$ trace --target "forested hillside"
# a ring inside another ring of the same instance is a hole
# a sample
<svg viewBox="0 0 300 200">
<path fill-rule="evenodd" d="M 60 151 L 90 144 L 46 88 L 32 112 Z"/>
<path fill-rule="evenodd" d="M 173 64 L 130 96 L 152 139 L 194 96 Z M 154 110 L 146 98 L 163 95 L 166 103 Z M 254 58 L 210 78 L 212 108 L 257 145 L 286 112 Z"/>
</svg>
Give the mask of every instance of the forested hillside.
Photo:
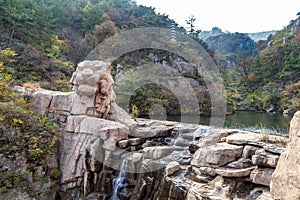
<svg viewBox="0 0 300 200">
<path fill-rule="evenodd" d="M 286 28 L 271 36 L 267 40 L 254 43 L 246 34 L 236 33 L 218 35 L 221 31 L 218 27 L 213 30 L 218 34 L 210 39 L 212 44 L 211 49 L 200 39 L 196 38 L 198 32 L 194 29 L 193 24 L 189 24 L 192 30 L 186 30 L 178 25 L 165 14 L 157 14 L 154 8 L 139 6 L 133 1 L 129 0 L 38 0 L 0 0 L 0 15 L 1 79 L 2 85 L 9 88 L 15 85 L 22 85 L 33 88 L 40 87 L 54 90 L 69 91 L 71 86 L 68 82 L 72 73 L 75 69 L 77 63 L 83 60 L 90 51 L 107 38 L 120 32 L 139 27 L 156 27 L 173 28 L 181 33 L 188 34 L 193 37 L 208 50 L 219 66 L 226 84 L 228 105 L 229 110 L 237 110 L 241 109 L 252 110 L 268 110 L 281 111 L 288 109 L 294 110 L 299 109 L 299 58 L 300 46 L 298 19 L 291 22 Z M 0 99 L 5 99 L 5 93 Z"/>
<path fill-rule="evenodd" d="M 269 111 L 269 112 L 284 111 L 287 113 L 294 113 L 295 111 L 300 109 L 300 38 L 299 40 L 300 27 L 297 25 L 300 19 L 299 18 L 292 21 L 287 27 L 273 35 L 269 36 L 266 41 L 259 41 L 257 44 L 258 48 L 254 51 L 246 51 L 239 54 L 231 55 L 234 59 L 235 68 L 227 68 L 223 73 L 226 84 L 228 95 L 228 101 L 237 109 Z"/>
<path fill-rule="evenodd" d="M 99 43 L 109 37 L 121 31 L 144 26 L 152 26 L 170 28 L 173 23 L 179 31 L 184 31 L 184 29 L 177 27 L 176 23 L 163 14 L 156 14 L 154 9 L 142 6 L 138 6 L 133 2 L 129 0 L 103 0 L 99 1 L 91 0 L 48 0 L 44 1 L 36 0 L 0 0 L 0 30 L 1 50 L 8 49 L 14 53 L 14 63 L 5 62 L 5 72 L 9 73 L 15 81 L 14 84 L 23 84 L 27 82 L 38 82 L 43 88 L 63 90 L 69 90 L 65 82 L 69 80 L 70 76 L 74 70 L 74 66 L 85 58 L 86 55 Z"/>
<path fill-rule="evenodd" d="M 142 6 L 138 6 L 134 1 L 128 0 L 104 0 L 100 1 L 84 0 L 50 0 L 46 1 L 32 0 L 25 0 L 9 1 L 1 0 L 0 12 L 2 12 L 0 24 L 1 49 L 6 50 L 11 53 L 8 57 L 14 60 L 11 62 L 7 62 L 3 60 L 3 72 L 11 76 L 10 85 L 21 85 L 34 88 L 39 86 L 46 89 L 65 91 L 69 91 L 71 86 L 68 82 L 77 64 L 81 61 L 100 43 L 106 39 L 118 33 L 128 30 L 140 27 L 162 27 L 188 35 L 192 37 L 198 42 L 208 49 L 204 42 L 196 37 L 196 31 L 193 26 L 192 21 L 190 25 L 191 29 L 187 30 L 179 26 L 165 14 L 156 13 L 154 8 Z M 150 52 L 142 51 L 144 53 L 139 53 L 140 58 L 132 57 L 133 63 L 137 63 Z M 132 63 L 120 60 L 119 62 L 128 63 L 124 68 L 127 69 L 132 68 Z M 153 95 L 159 96 L 160 90 L 156 90 Z M 154 51 L 155 54 L 159 57 L 164 54 Z M 170 110 L 176 110 L 172 104 Z M 134 99 L 132 104 L 137 104 Z M 147 95 L 143 97 L 150 99 Z M 139 110 L 146 110 L 143 107 Z"/>
</svg>

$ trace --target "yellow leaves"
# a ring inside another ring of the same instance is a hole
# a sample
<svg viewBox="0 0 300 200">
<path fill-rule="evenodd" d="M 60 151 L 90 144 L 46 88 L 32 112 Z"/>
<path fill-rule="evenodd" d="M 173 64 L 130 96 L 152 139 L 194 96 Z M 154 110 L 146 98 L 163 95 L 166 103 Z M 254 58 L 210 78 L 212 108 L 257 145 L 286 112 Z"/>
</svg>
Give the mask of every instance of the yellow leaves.
<svg viewBox="0 0 300 200">
<path fill-rule="evenodd" d="M 37 161 L 35 160 L 40 160 L 42 157 L 44 152 L 41 148 L 37 147 L 33 148 L 35 149 L 29 151 L 30 156 L 32 160 Z"/>
<path fill-rule="evenodd" d="M 138 108 L 135 104 L 132 104 L 131 107 L 131 111 L 130 116 L 133 118 L 137 118 L 140 112 Z"/>
<path fill-rule="evenodd" d="M 21 106 L 26 107 L 27 102 L 26 101 L 24 98 L 16 98 L 15 100 L 15 104 Z"/>
<path fill-rule="evenodd" d="M 0 100 L 2 96 L 4 98 L 5 98 L 9 96 L 10 92 L 9 93 L 9 88 L 12 83 L 11 76 L 12 75 L 8 74 L 2 73 L 0 70 Z"/>
<path fill-rule="evenodd" d="M 14 118 L 12 124 L 12 126 L 16 127 L 19 126 L 23 125 L 24 122 L 20 119 L 18 119 Z"/>
<path fill-rule="evenodd" d="M 10 81 L 12 76 L 10 75 L 12 74 L 5 74 L 4 79 L 6 81 Z"/>
<path fill-rule="evenodd" d="M 22 119 L 16 118 L 12 118 L 9 116 L 0 116 L 0 122 L 7 125 L 7 126 L 12 127 L 19 128 L 23 126 L 24 125 L 24 121 Z"/>
<path fill-rule="evenodd" d="M 5 49 L 0 51 L 0 61 L 2 64 L 3 66 L 3 63 L 7 62 L 11 63 L 16 62 L 16 60 L 9 58 L 12 57 L 13 57 L 17 55 L 17 53 L 13 50 L 9 48 L 7 48 Z"/>
<path fill-rule="evenodd" d="M 0 116 L 0 121 L 2 122 L 7 118 L 5 116 Z"/>
<path fill-rule="evenodd" d="M 18 54 L 13 50 L 9 48 L 7 48 L 3 50 L 2 49 L 1 54 L 6 57 L 15 56 Z"/>
<path fill-rule="evenodd" d="M 232 94 L 232 98 L 236 99 L 241 100 L 242 98 L 241 94 L 237 92 L 236 92 Z"/>
<path fill-rule="evenodd" d="M 291 86 L 297 88 L 295 87 L 300 87 L 300 81 L 296 82 L 298 83 L 291 84 Z"/>
<path fill-rule="evenodd" d="M 0 51 L 0 100 L 8 100 L 11 95 L 9 89 L 13 81 L 12 79 L 12 75 L 7 73 L 5 68 L 5 64 L 8 63 L 17 62 L 9 57 L 15 56 L 18 54 L 13 50 L 9 48 L 7 48 Z"/>
<path fill-rule="evenodd" d="M 53 39 L 54 43 L 58 45 L 62 45 L 67 43 L 67 41 L 65 40 L 61 40 L 57 37 L 59 36 L 55 36 Z"/>
</svg>

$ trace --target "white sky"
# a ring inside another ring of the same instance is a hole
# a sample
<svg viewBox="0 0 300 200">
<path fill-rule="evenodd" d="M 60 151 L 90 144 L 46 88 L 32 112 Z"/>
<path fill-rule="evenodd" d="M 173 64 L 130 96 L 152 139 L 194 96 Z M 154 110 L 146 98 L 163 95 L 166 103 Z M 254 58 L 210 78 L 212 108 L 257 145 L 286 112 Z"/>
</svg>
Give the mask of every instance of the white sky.
<svg viewBox="0 0 300 200">
<path fill-rule="evenodd" d="M 196 29 L 207 30 L 211 30 L 212 27 L 218 27 L 225 31 L 247 33 L 275 30 L 280 30 L 292 20 L 297 18 L 296 14 L 300 11 L 300 0 L 218 0 L 135 0 L 138 5 L 152 6 L 152 7 L 156 8 L 156 11 L 162 14 L 167 14 L 170 18 L 175 20 L 180 25 L 186 27 L 185 21 L 189 16 L 194 15 L 196 19 L 195 26 L 196 24 Z"/>
</svg>

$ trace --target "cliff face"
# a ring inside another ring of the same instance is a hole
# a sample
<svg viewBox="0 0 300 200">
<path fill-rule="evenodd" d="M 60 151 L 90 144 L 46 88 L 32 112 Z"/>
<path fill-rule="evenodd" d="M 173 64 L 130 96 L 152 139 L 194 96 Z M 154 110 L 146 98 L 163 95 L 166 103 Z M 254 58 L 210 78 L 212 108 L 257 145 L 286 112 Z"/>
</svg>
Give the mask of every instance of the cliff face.
<svg viewBox="0 0 300 200">
<path fill-rule="evenodd" d="M 202 71 L 206 70 L 200 65 L 193 64 L 178 55 L 174 53 L 158 49 L 144 49 L 124 54 L 112 63 L 112 73 L 116 82 L 115 91 L 118 97 L 117 100 L 118 105 L 124 109 L 127 109 L 128 104 L 136 105 L 139 110 L 140 116 L 148 116 L 152 104 L 161 104 L 165 106 L 167 114 L 171 115 L 186 114 L 194 114 L 211 115 L 211 98 L 209 92 L 209 86 Z M 190 93 L 195 94 L 195 101 L 199 103 L 201 106 L 198 111 L 192 106 Z M 134 88 L 136 91 L 131 91 L 127 88 Z M 149 76 L 144 78 L 143 74 Z M 129 92 L 131 96 L 127 96 Z M 130 98 L 130 102 L 126 101 Z"/>
<path fill-rule="evenodd" d="M 291 21 L 287 27 L 290 31 L 291 33 L 291 35 L 293 35 L 298 31 L 300 30 L 300 17 L 299 17 L 296 19 Z"/>
<path fill-rule="evenodd" d="M 271 192 L 274 199 L 300 199 L 300 176 L 299 178 L 300 170 L 300 158 L 299 154 L 300 150 L 300 112 L 298 111 L 294 116 L 291 122 L 289 136 L 289 141 L 286 148 L 285 152 L 281 155 L 276 169 L 272 177 L 271 186 Z"/>
<path fill-rule="evenodd" d="M 250 51 L 254 51 L 256 48 L 256 44 L 247 34 L 239 33 L 230 33 L 226 34 L 223 34 L 207 38 L 206 41 L 209 45 L 211 47 L 217 51 L 219 53 L 225 55 L 229 53 L 240 54 L 241 52 Z"/>
<path fill-rule="evenodd" d="M 71 93 L 64 93 L 48 91 L 41 91 L 36 94 L 35 99 L 38 110 L 60 125 L 64 130 L 61 135 L 60 166 L 62 173 L 60 180 L 59 199 L 177 199 L 230 199 L 234 196 L 240 199 L 254 199 L 258 197 L 270 199 L 269 184 L 280 155 L 284 150 L 285 138 L 274 136 L 264 136 L 254 133 L 236 130 L 222 130 L 198 125 L 184 124 L 173 122 L 138 119 L 134 120 L 124 111 L 114 103 L 113 91 L 103 90 L 104 86 L 98 85 L 100 77 L 109 81 L 109 64 L 100 62 L 91 62 L 87 61 L 80 65 L 72 80 L 83 80 L 75 82 L 75 91 Z M 103 100 L 97 105 L 95 100 L 98 93 L 105 94 L 101 99 L 110 99 L 110 108 L 106 115 L 95 112 L 96 105 L 102 107 Z M 85 91 L 81 92 L 82 85 L 89 85 L 90 92 Z M 94 88 L 88 80 L 94 80 Z M 91 70 L 98 73 L 84 73 Z"/>
<path fill-rule="evenodd" d="M 275 34 L 278 31 L 272 30 L 274 31 L 268 31 L 253 33 L 244 33 L 246 34 L 255 42 L 257 42 L 261 40 L 267 40 L 267 38 L 271 35 Z M 204 40 L 205 42 L 208 38 L 221 35 L 226 33 L 221 30 L 221 29 L 217 27 L 213 27 L 211 31 L 203 31 L 199 33 L 199 38 Z"/>
</svg>

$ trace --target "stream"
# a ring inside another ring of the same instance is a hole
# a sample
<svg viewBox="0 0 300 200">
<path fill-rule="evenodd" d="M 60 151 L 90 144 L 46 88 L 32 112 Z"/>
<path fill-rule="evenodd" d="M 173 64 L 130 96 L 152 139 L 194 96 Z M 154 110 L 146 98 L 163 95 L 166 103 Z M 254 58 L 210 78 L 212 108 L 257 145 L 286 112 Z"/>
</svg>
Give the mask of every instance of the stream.
<svg viewBox="0 0 300 200">
<path fill-rule="evenodd" d="M 113 178 L 113 191 L 112 193 L 111 200 L 120 200 L 119 195 L 127 195 L 125 194 L 129 192 L 127 190 L 126 192 L 127 182 L 126 178 L 128 163 L 128 159 L 126 158 L 124 158 L 121 165 L 118 177 L 117 176 L 114 180 Z"/>
</svg>

